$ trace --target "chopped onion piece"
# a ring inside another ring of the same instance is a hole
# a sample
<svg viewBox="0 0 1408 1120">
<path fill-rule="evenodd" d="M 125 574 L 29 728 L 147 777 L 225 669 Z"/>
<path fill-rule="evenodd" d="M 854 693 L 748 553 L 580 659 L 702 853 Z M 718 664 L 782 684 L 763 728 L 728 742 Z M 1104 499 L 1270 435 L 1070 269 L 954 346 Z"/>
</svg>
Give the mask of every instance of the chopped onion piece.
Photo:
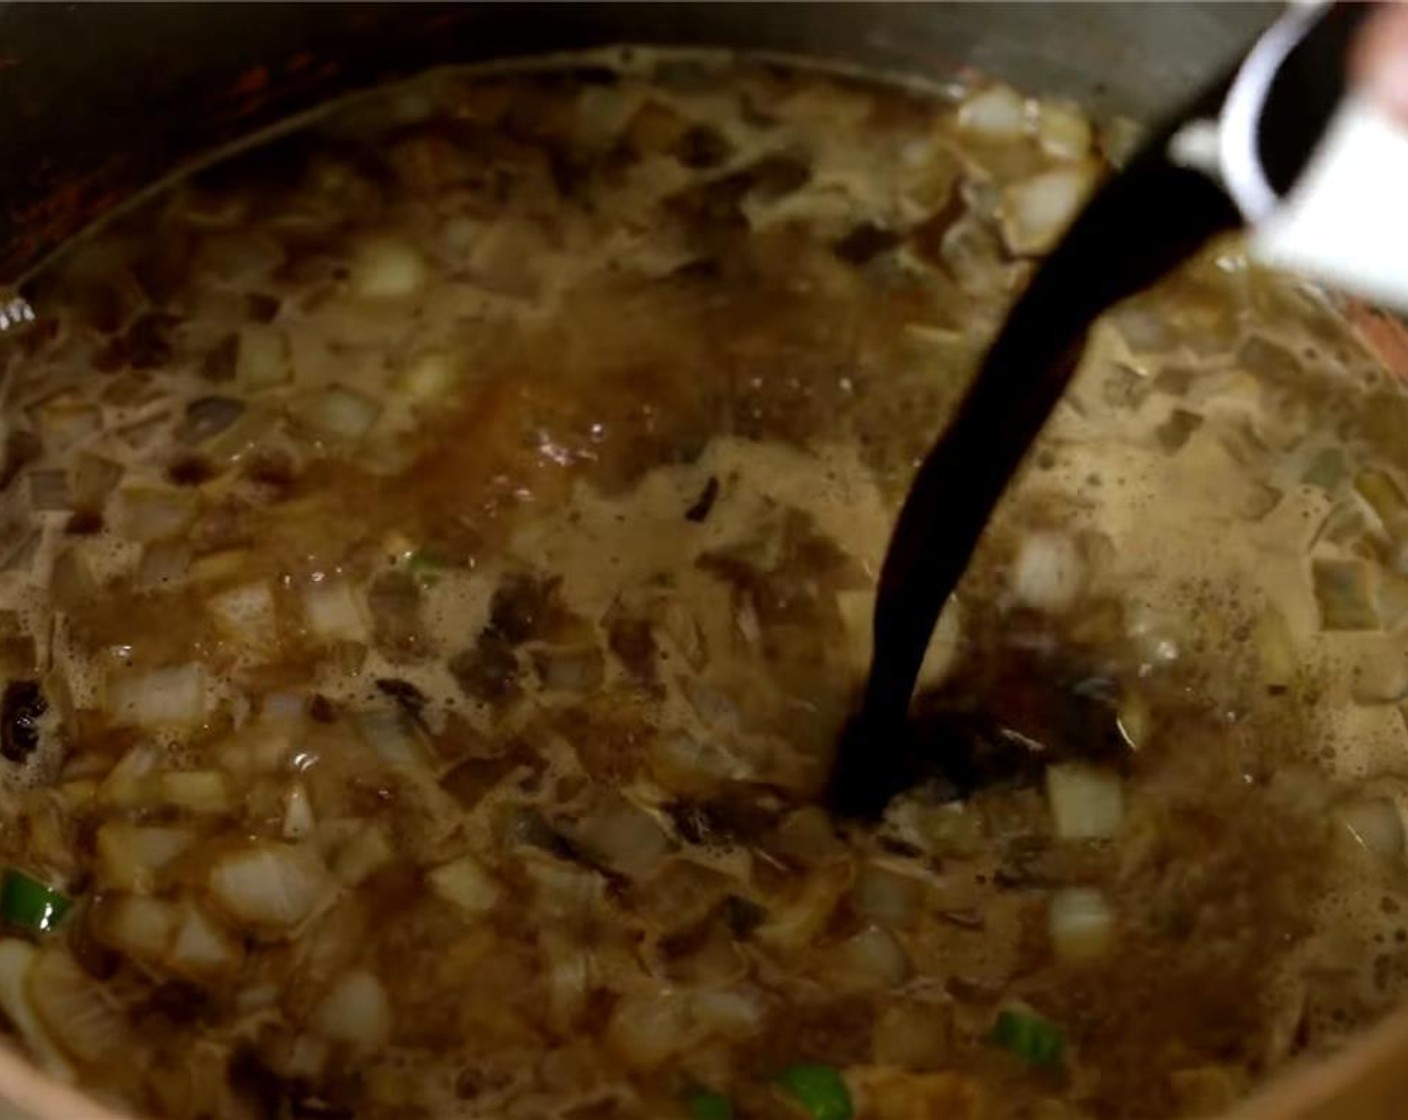
<svg viewBox="0 0 1408 1120">
<path fill-rule="evenodd" d="M 915 878 L 880 866 L 870 865 L 863 870 L 856 885 L 855 906 L 863 914 L 877 921 L 901 927 L 908 925 L 915 916 L 921 895 L 921 882 Z"/>
<path fill-rule="evenodd" d="M 1013 565 L 1011 580 L 1013 594 L 1023 605 L 1048 613 L 1057 613 L 1068 609 L 1080 594 L 1084 580 L 1083 564 L 1075 541 L 1066 534 L 1044 531 L 1033 531 L 1023 538 Z"/>
<path fill-rule="evenodd" d="M 67 1082 L 74 1080 L 74 1071 L 66 1058 L 40 1022 L 30 1001 L 27 989 L 29 974 L 38 952 L 31 944 L 14 939 L 0 940 L 0 1008 L 46 1073 Z"/>
<path fill-rule="evenodd" d="M 129 1025 L 110 994 L 81 968 L 65 948 L 54 946 L 40 950 L 29 971 L 27 989 L 31 1003 L 45 1031 L 72 1057 L 89 1064 L 120 1060 L 130 1051 Z"/>
<path fill-rule="evenodd" d="M 98 879 L 104 886 L 131 892 L 144 893 L 151 891 L 159 874 L 194 843 L 196 836 L 191 830 L 174 826 L 140 825 L 119 821 L 108 821 L 99 828 L 96 839 Z"/>
<path fill-rule="evenodd" d="M 763 1024 L 767 1011 L 767 1005 L 759 993 L 748 988 L 728 987 L 696 990 L 690 993 L 690 1013 L 695 1027 L 703 1035 L 739 1041 L 757 1034 Z"/>
<path fill-rule="evenodd" d="M 415 359 L 395 381 L 397 392 L 408 401 L 422 403 L 442 396 L 458 382 L 460 376 L 454 365 L 445 354 L 431 351 Z"/>
<path fill-rule="evenodd" d="M 1050 250 L 1073 219 L 1095 185 L 1095 170 L 1089 163 L 1078 163 L 1047 170 L 1012 184 L 1004 190 L 1001 211 L 1002 235 L 1010 251 L 1019 255 L 1039 255 Z"/>
<path fill-rule="evenodd" d="M 687 1049 L 694 1040 L 688 1001 L 682 994 L 668 989 L 627 994 L 617 1004 L 606 1027 L 606 1044 L 630 1067 L 642 1070 L 654 1069 L 674 1055 Z"/>
<path fill-rule="evenodd" d="M 401 711 L 394 709 L 380 709 L 357 713 L 355 720 L 360 736 L 388 766 L 415 769 L 425 768 L 427 762 L 426 750 L 414 726 Z"/>
<path fill-rule="evenodd" d="M 231 975 L 237 970 L 243 958 L 244 950 L 242 944 L 220 925 L 202 908 L 194 904 L 187 904 L 181 914 L 169 955 L 169 964 L 172 970 L 198 983 L 213 982 Z"/>
<path fill-rule="evenodd" d="M 231 919 L 247 927 L 275 933 L 291 930 L 309 916 L 323 896 L 328 882 L 326 872 L 316 856 L 304 848 L 276 842 L 253 841 L 224 853 L 209 870 L 208 883 L 214 899 Z"/>
<path fill-rule="evenodd" d="M 147 727 L 188 727 L 199 723 L 205 715 L 205 684 L 203 671 L 199 662 L 142 671 L 121 671 L 110 676 L 107 687 L 107 702 L 115 723 Z"/>
<path fill-rule="evenodd" d="M 574 831 L 573 838 L 592 855 L 608 866 L 633 878 L 647 875 L 669 851 L 669 838 L 649 814 L 624 799 L 613 801 L 586 817 Z"/>
<path fill-rule="evenodd" d="M 159 759 L 156 749 L 149 744 L 142 743 L 134 747 L 125 754 L 112 769 L 99 787 L 96 795 L 103 804 L 129 808 L 135 808 L 158 800 L 160 796 L 160 781 L 156 771 Z"/>
<path fill-rule="evenodd" d="M 250 555 L 245 549 L 225 549 L 219 551 L 208 553 L 194 560 L 189 566 L 188 573 L 190 581 L 201 584 L 211 584 L 225 582 L 239 577 L 245 572 L 249 563 Z"/>
<path fill-rule="evenodd" d="M 1039 145 L 1045 153 L 1057 159 L 1074 160 L 1084 159 L 1090 152 L 1093 141 L 1093 131 L 1090 121 L 1078 107 L 1069 103 L 1053 100 L 1043 100 L 1039 106 L 1037 121 L 1037 133 Z"/>
<path fill-rule="evenodd" d="M 298 840 L 308 837 L 313 831 L 316 824 L 311 802 L 306 787 L 300 782 L 295 782 L 286 794 L 284 816 L 281 832 L 286 840 Z"/>
<path fill-rule="evenodd" d="M 380 980 L 367 970 L 356 970 L 341 977 L 312 1013 L 309 1026 L 327 1039 L 366 1049 L 374 1049 L 388 1043 L 391 1033 L 391 1011 L 389 998 Z"/>
<path fill-rule="evenodd" d="M 428 882 L 437 895 L 472 917 L 480 917 L 494 908 L 500 898 L 501 890 L 495 881 L 473 856 L 466 855 L 432 870 L 427 876 Z"/>
<path fill-rule="evenodd" d="M 369 636 L 368 625 L 357 596 L 344 580 L 330 579 L 308 585 L 303 594 L 303 604 L 309 628 L 320 638 L 331 640 L 343 640 L 366 643 Z"/>
<path fill-rule="evenodd" d="M 1314 592 L 1319 610 L 1322 631 L 1350 631 L 1377 630 L 1381 626 L 1376 608 L 1371 569 L 1367 563 L 1358 559 L 1315 558 L 1311 565 Z"/>
<path fill-rule="evenodd" d="M 1268 690 L 1282 690 L 1290 688 L 1296 681 L 1299 669 L 1299 658 L 1291 628 L 1284 614 L 1274 606 L 1267 606 L 1259 614 L 1253 627 L 1253 641 L 1258 663 L 1258 678 Z"/>
<path fill-rule="evenodd" d="M 196 517 L 199 499 L 195 493 L 189 490 L 142 488 L 120 490 L 115 501 L 115 515 L 118 528 L 123 536 L 141 543 L 147 543 L 179 536 L 189 527 Z"/>
<path fill-rule="evenodd" d="M 207 606 L 220 628 L 227 636 L 252 649 L 267 650 L 274 646 L 277 640 L 277 625 L 275 601 L 272 590 L 267 583 L 261 581 L 238 586 L 212 596 L 207 602 Z"/>
<path fill-rule="evenodd" d="M 409 296 L 421 289 L 427 281 L 429 271 L 424 259 L 414 247 L 403 241 L 389 237 L 377 237 L 366 240 L 356 249 L 351 268 L 351 286 L 356 295 L 370 299 L 391 299 Z"/>
<path fill-rule="evenodd" d="M 869 926 L 839 945 L 839 959 L 847 979 L 866 987 L 893 987 L 903 983 L 910 973 L 910 963 L 901 945 L 889 931 L 879 926 Z"/>
<path fill-rule="evenodd" d="M 201 770 L 197 771 L 172 771 L 161 774 L 159 780 L 160 797 L 163 802 L 192 813 L 201 814 L 221 814 L 229 811 L 233 804 L 233 794 L 228 776 L 220 770 Z"/>
<path fill-rule="evenodd" d="M 1049 766 L 1046 771 L 1046 792 L 1056 834 L 1059 839 L 1092 839 L 1113 837 L 1120 831 L 1124 815 L 1124 798 L 1121 778 L 1113 772 L 1082 763 L 1063 763 Z"/>
<path fill-rule="evenodd" d="M 994 85 L 968 97 L 958 109 L 958 125 L 961 130 L 988 140 L 1013 140 L 1022 137 L 1027 131 L 1028 115 L 1026 99 L 1006 85 Z"/>
<path fill-rule="evenodd" d="M 333 863 L 334 874 L 343 883 L 349 886 L 356 886 L 392 861 L 394 852 L 384 829 L 376 824 L 363 825 L 338 853 Z"/>
<path fill-rule="evenodd" d="M 591 955 L 575 938 L 552 930 L 544 930 L 539 937 L 540 950 L 546 959 L 546 979 L 549 1021 L 556 1030 L 567 1032 L 574 1027 L 586 1008 L 591 985 Z"/>
<path fill-rule="evenodd" d="M 148 967 L 158 965 L 164 961 L 181 916 L 177 906 L 165 900 L 126 893 L 109 893 L 102 896 L 91 912 L 89 925 L 98 941 Z"/>
<path fill-rule="evenodd" d="M 1067 963 L 1083 963 L 1098 959 L 1108 952 L 1114 940 L 1114 914 L 1103 895 L 1096 889 L 1076 887 L 1059 890 L 1052 896 L 1048 912 L 1048 929 L 1054 951 L 1060 960 Z"/>
<path fill-rule="evenodd" d="M 288 341 L 282 331 L 277 328 L 263 325 L 247 325 L 239 332 L 236 374 L 242 384 L 252 389 L 262 389 L 286 383 L 291 377 Z"/>
<path fill-rule="evenodd" d="M 140 588 L 148 590 L 177 585 L 185 579 L 191 568 L 191 550 L 184 541 L 159 541 L 144 548 L 137 576 L 137 583 Z"/>
<path fill-rule="evenodd" d="M 37 512 L 48 512 L 67 511 L 73 508 L 67 477 L 63 470 L 55 469 L 33 470 L 28 476 L 30 508 Z"/>
<path fill-rule="evenodd" d="M 1405 848 L 1405 832 L 1402 816 L 1397 805 L 1389 797 L 1371 797 L 1343 803 L 1334 810 L 1334 817 L 1353 839 L 1370 852 L 1384 859 L 1395 860 L 1402 858 Z"/>
<path fill-rule="evenodd" d="M 334 385 L 325 389 L 312 401 L 307 413 L 309 419 L 323 434 L 340 439 L 359 440 L 368 433 L 380 415 L 381 407 L 374 400 L 342 386 Z"/>
</svg>

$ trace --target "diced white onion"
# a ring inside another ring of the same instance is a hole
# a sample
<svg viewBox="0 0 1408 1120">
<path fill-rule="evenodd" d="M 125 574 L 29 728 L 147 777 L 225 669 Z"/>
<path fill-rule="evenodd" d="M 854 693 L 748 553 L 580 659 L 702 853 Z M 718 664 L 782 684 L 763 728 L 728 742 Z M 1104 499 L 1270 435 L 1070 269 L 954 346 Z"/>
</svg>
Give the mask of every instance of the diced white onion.
<svg viewBox="0 0 1408 1120">
<path fill-rule="evenodd" d="M 368 626 L 362 609 L 351 587 L 343 580 L 332 579 L 308 585 L 303 594 L 303 604 L 309 628 L 318 636 L 325 639 L 364 642 L 368 639 Z"/>
<path fill-rule="evenodd" d="M 1062 166 L 1041 172 L 1012 184 L 1002 192 L 1001 221 L 1004 239 L 1010 251 L 1019 255 L 1038 255 L 1051 250 L 1094 188 L 1095 174 L 1091 165 L 1080 163 Z"/>
<path fill-rule="evenodd" d="M 490 874 L 471 855 L 466 855 L 436 868 L 427 875 L 427 880 L 436 894 L 472 917 L 479 917 L 492 910 L 500 898 L 501 890 Z"/>
<path fill-rule="evenodd" d="M 640 877 L 650 872 L 669 850 L 669 839 L 650 815 L 627 801 L 614 801 L 586 817 L 574 831 L 574 839 L 596 858 L 612 868 L 632 877 Z"/>
<path fill-rule="evenodd" d="M 194 843 L 196 836 L 191 830 L 173 826 L 139 825 L 121 821 L 107 821 L 99 828 L 96 838 L 98 880 L 106 887 L 137 893 L 151 892 L 159 874 Z"/>
<path fill-rule="evenodd" d="M 370 398 L 342 386 L 334 385 L 322 391 L 311 403 L 308 410 L 308 418 L 323 434 L 340 439 L 359 440 L 367 434 L 375 423 L 381 411 L 380 405 Z"/>
<path fill-rule="evenodd" d="M 1402 816 L 1397 805 L 1389 797 L 1369 797 L 1343 803 L 1334 810 L 1334 817 L 1352 838 L 1370 852 L 1384 859 L 1395 860 L 1402 858 L 1405 848 L 1405 834 Z"/>
<path fill-rule="evenodd" d="M 144 965 L 155 966 L 164 960 L 181 915 L 176 905 L 162 899 L 123 893 L 109 893 L 94 907 L 90 925 L 95 935 L 102 943 Z"/>
<path fill-rule="evenodd" d="M 41 949 L 29 970 L 27 990 L 32 1005 L 43 1028 L 66 1053 L 83 1062 L 92 1064 L 119 1059 L 130 1051 L 129 1025 L 110 994 L 81 968 L 65 948 L 56 945 Z"/>
<path fill-rule="evenodd" d="M 1012 140 L 1025 135 L 1028 119 L 1027 104 L 1024 98 L 1009 86 L 995 85 L 967 97 L 957 112 L 960 130 L 988 140 Z"/>
<path fill-rule="evenodd" d="M 438 352 L 429 352 L 418 357 L 403 371 L 396 381 L 396 388 L 399 394 L 411 402 L 421 403 L 443 396 L 458 380 L 458 373 L 453 363 L 445 354 Z"/>
<path fill-rule="evenodd" d="M 1093 130 L 1089 120 L 1079 108 L 1072 104 L 1054 100 L 1044 100 L 1040 103 L 1037 121 L 1037 133 L 1039 145 L 1045 153 L 1057 159 L 1074 160 L 1082 159 L 1089 154 L 1093 141 Z"/>
<path fill-rule="evenodd" d="M 271 648 L 277 642 L 277 624 L 275 603 L 272 590 L 266 582 L 259 581 L 235 587 L 212 596 L 207 602 L 207 606 L 223 633 L 248 648 L 262 650 Z"/>
<path fill-rule="evenodd" d="M 125 670 L 114 673 L 109 678 L 107 695 L 108 707 L 116 724 L 157 728 L 162 727 L 188 727 L 200 722 L 204 716 L 205 698 L 205 680 L 200 662 L 148 670 Z"/>
<path fill-rule="evenodd" d="M 106 805 L 134 808 L 159 800 L 161 785 L 157 770 L 159 756 L 153 745 L 141 743 L 129 750 L 110 771 L 99 787 L 97 793 L 98 799 Z"/>
<path fill-rule="evenodd" d="M 351 268 L 351 283 L 353 291 L 360 297 L 372 299 L 392 299 L 412 295 L 424 285 L 428 277 L 428 269 L 425 260 L 415 248 L 404 241 L 388 237 L 376 237 L 364 241 L 356 250 Z"/>
<path fill-rule="evenodd" d="M 1084 580 L 1083 564 L 1075 540 L 1059 532 L 1033 531 L 1023 538 L 1013 565 L 1010 584 L 1014 595 L 1024 606 L 1054 614 L 1068 609 L 1080 594 Z"/>
<path fill-rule="evenodd" d="M 870 926 L 848 939 L 839 946 L 839 957 L 847 978 L 866 987 L 893 987 L 903 983 L 910 973 L 910 964 L 903 948 L 889 931 L 879 926 Z"/>
<path fill-rule="evenodd" d="M 424 767 L 427 761 L 425 749 L 415 728 L 398 709 L 380 709 L 357 713 L 356 723 L 360 736 L 388 766 L 417 769 Z"/>
<path fill-rule="evenodd" d="M 242 384 L 252 389 L 260 389 L 282 384 L 290 379 L 291 371 L 287 339 L 278 328 L 262 325 L 248 325 L 241 329 L 239 336 L 236 376 Z"/>
<path fill-rule="evenodd" d="M 661 989 L 625 995 L 617 1004 L 606 1027 L 606 1042 L 622 1061 L 632 1068 L 642 1070 L 657 1068 L 674 1055 L 688 1049 L 694 1037 L 688 1001 L 683 994 L 670 989 Z"/>
<path fill-rule="evenodd" d="M 1113 837 L 1119 832 L 1124 818 L 1124 798 L 1122 781 L 1115 772 L 1081 763 L 1063 763 L 1049 766 L 1046 771 L 1046 793 L 1057 837 L 1061 839 L 1092 839 Z"/>
<path fill-rule="evenodd" d="M 67 511 L 73 508 L 67 477 L 64 471 L 56 469 L 34 470 L 28 476 L 30 509 L 37 512 Z"/>
<path fill-rule="evenodd" d="M 169 955 L 169 963 L 173 970 L 197 982 L 211 981 L 232 974 L 243 958 L 243 946 L 198 905 L 188 903 L 182 912 Z"/>
<path fill-rule="evenodd" d="M 356 886 L 392 861 L 394 853 L 384 829 L 380 825 L 369 824 L 362 827 L 339 851 L 333 862 L 333 872 L 340 881 L 349 886 Z"/>
<path fill-rule="evenodd" d="M 195 518 L 198 508 L 198 496 L 190 490 L 135 488 L 120 491 L 114 503 L 114 515 L 119 532 L 128 539 L 144 543 L 176 537 L 184 532 Z"/>
<path fill-rule="evenodd" d="M 300 782 L 296 782 L 290 788 L 285 797 L 284 817 L 281 831 L 284 838 L 288 840 L 298 840 L 308 837 L 313 831 L 316 824 L 311 802 L 306 787 Z"/>
<path fill-rule="evenodd" d="M 546 960 L 548 1011 L 549 1020 L 554 1029 L 566 1032 L 573 1028 L 585 1010 L 591 986 L 591 954 L 575 939 L 553 930 L 543 930 L 539 937 L 540 949 Z"/>
<path fill-rule="evenodd" d="M 161 800 L 168 804 L 196 814 L 220 814 L 228 811 L 234 801 L 229 777 L 221 770 L 200 770 L 196 771 L 172 771 L 161 774 L 159 782 Z"/>
<path fill-rule="evenodd" d="M 1054 951 L 1060 960 L 1067 963 L 1084 963 L 1099 959 L 1108 953 L 1114 938 L 1114 914 L 1102 893 L 1095 889 L 1078 887 L 1059 890 L 1052 896 L 1048 912 L 1048 929 Z"/>
<path fill-rule="evenodd" d="M 376 976 L 366 970 L 356 970 L 341 977 L 312 1013 L 310 1024 L 313 1029 L 329 1040 L 367 1049 L 372 1049 L 385 1045 L 391 1034 L 391 1007 L 385 988 Z"/>
<path fill-rule="evenodd" d="M 27 988 L 30 970 L 39 952 L 31 944 L 14 939 L 0 940 L 0 1008 L 24 1041 L 30 1053 L 37 1059 L 46 1073 L 66 1082 L 72 1082 L 75 1076 L 72 1066 L 41 1023 L 30 1001 Z"/>
<path fill-rule="evenodd" d="M 901 874 L 887 868 L 871 865 L 863 870 L 856 886 L 855 906 L 863 914 L 876 921 L 901 927 L 905 926 L 914 918 L 921 893 L 921 883 L 911 876 Z"/>
<path fill-rule="evenodd" d="M 749 988 L 707 988 L 693 991 L 690 995 L 690 1012 L 694 1025 L 700 1034 L 737 1041 L 754 1036 L 762 1025 L 767 1011 L 767 1006 L 761 994 Z"/>
<path fill-rule="evenodd" d="M 208 882 L 212 895 L 223 911 L 240 924 L 260 930 L 279 932 L 290 930 L 310 915 L 323 896 L 328 880 L 322 865 L 312 853 L 303 848 L 275 842 L 254 841 L 223 854 L 210 868 Z"/>
</svg>

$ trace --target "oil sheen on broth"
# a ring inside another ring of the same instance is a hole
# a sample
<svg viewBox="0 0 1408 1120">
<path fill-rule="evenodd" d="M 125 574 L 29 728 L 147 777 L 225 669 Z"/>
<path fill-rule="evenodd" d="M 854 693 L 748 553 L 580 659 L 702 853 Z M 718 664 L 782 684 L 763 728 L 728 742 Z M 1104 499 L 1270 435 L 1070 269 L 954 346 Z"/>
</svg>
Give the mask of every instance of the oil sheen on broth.
<svg viewBox="0 0 1408 1120">
<path fill-rule="evenodd" d="M 929 651 L 920 701 L 972 769 L 966 798 L 936 783 L 902 796 L 875 828 L 833 823 L 817 805 L 837 735 L 867 662 L 873 582 L 900 496 L 1016 290 L 1123 141 L 1068 107 L 976 81 L 925 94 L 765 66 L 637 57 L 627 66 L 495 77 L 450 72 L 348 104 L 312 127 L 175 185 L 69 253 L 30 286 L 37 321 L 0 339 L 5 391 L 3 523 L 0 1010 L 15 1041 L 42 1067 L 115 1104 L 162 1118 L 496 1117 L 1154 1118 L 1212 1113 L 1292 1057 L 1324 1050 L 1394 1002 L 1408 968 L 1404 834 L 1408 506 L 1397 475 L 1408 407 L 1319 295 L 1249 267 L 1237 242 L 1223 242 L 1095 328 L 1071 391 L 999 512 Z"/>
</svg>

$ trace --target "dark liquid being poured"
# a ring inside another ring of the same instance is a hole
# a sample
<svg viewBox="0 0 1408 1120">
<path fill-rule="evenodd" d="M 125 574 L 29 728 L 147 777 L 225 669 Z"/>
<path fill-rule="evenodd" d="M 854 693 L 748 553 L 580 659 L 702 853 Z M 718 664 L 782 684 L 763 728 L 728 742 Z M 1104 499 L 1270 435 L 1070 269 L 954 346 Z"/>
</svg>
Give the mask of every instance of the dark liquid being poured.
<svg viewBox="0 0 1408 1120">
<path fill-rule="evenodd" d="M 829 792 L 832 809 L 845 815 L 876 816 L 896 793 L 930 776 L 941 776 L 960 789 L 970 784 L 963 758 L 947 755 L 909 718 L 910 703 L 926 649 L 941 610 L 958 583 L 1001 496 L 1066 389 L 1076 369 L 1088 329 L 1102 312 L 1146 287 L 1195 252 L 1214 234 L 1238 225 L 1239 216 L 1229 197 L 1202 173 L 1171 164 L 1164 155 L 1170 128 L 1099 191 L 1041 267 L 1013 308 L 952 421 L 919 468 L 896 523 L 880 577 L 874 623 L 874 653 L 861 704 L 843 734 Z M 1204 101 L 1222 101 L 1219 88 L 1182 119 L 1199 116 Z"/>
</svg>

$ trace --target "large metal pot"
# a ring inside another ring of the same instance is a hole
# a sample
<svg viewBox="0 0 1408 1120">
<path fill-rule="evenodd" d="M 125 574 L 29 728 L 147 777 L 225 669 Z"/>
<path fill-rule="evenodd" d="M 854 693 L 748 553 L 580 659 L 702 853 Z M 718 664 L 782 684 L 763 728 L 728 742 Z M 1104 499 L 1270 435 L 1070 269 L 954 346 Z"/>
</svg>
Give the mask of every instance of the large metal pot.
<svg viewBox="0 0 1408 1120">
<path fill-rule="evenodd" d="M 146 186 L 340 94 L 432 65 L 535 56 L 626 43 L 732 47 L 940 80 L 966 65 L 1009 79 L 1028 89 L 1074 95 L 1100 116 L 1117 112 L 1147 118 L 1169 109 L 1233 59 L 1279 11 L 1273 3 L 1112 3 L 916 5 L 886 3 L 723 5 L 710 4 L 240 5 L 0 5 L 0 282 L 18 282 L 68 239 Z M 1360 1108 L 1304 1113 L 1350 1119 L 1401 1115 L 1394 1079 L 1361 1078 L 1359 1073 L 1387 1043 L 1383 1033 L 1250 1107 L 1265 1118 L 1295 1115 L 1317 1092 L 1358 1078 L 1362 1086 Z M 118 1119 L 116 1114 L 36 1072 L 11 1051 L 0 1046 L 0 1115 L 41 1120 Z"/>
</svg>

